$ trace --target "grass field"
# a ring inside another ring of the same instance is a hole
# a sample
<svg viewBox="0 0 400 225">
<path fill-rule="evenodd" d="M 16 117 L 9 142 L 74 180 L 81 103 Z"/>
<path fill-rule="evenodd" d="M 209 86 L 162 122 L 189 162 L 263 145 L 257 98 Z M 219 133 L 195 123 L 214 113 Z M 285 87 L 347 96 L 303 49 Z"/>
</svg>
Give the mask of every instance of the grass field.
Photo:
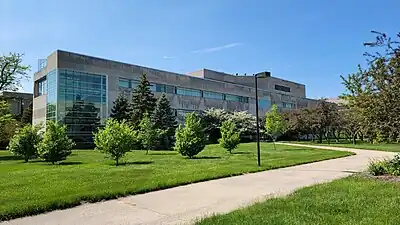
<svg viewBox="0 0 400 225">
<path fill-rule="evenodd" d="M 144 151 L 133 151 L 126 156 L 120 166 L 116 167 L 113 161 L 104 158 L 103 154 L 90 150 L 75 150 L 69 158 L 60 165 L 53 165 L 40 161 L 25 163 L 17 157 L 11 155 L 7 152 L 0 152 L 0 221 L 18 217 L 40 213 L 51 210 L 65 208 L 80 204 L 85 201 L 92 202 L 181 185 L 189 183 L 252 172 L 288 166 L 350 155 L 352 153 L 283 146 L 277 146 L 276 152 L 271 144 L 265 143 L 261 144 L 262 152 L 262 166 L 259 170 L 256 162 L 255 143 L 241 144 L 234 154 L 230 154 L 216 145 L 210 145 L 195 159 L 187 159 L 172 151 L 151 151 L 147 156 Z"/>
<path fill-rule="evenodd" d="M 395 152 L 400 152 L 400 144 L 387 144 L 383 143 L 377 144 L 371 144 L 367 142 L 365 142 L 357 141 L 357 144 L 355 145 L 351 143 L 346 140 L 340 140 L 340 142 L 335 142 L 335 140 L 331 140 L 331 141 L 332 142 L 328 143 L 324 139 L 323 143 L 319 143 L 310 141 L 292 142 L 289 143 L 293 143 L 305 144 L 316 145 L 331 146 L 340 147 L 355 148 L 359 149 L 374 150 L 384 151 Z"/>
<path fill-rule="evenodd" d="M 333 225 L 344 224 L 361 225 L 400 224 L 400 196 L 398 190 L 400 190 L 400 183 L 393 183 L 355 176 L 353 176 L 329 183 L 301 189 L 288 197 L 271 199 L 261 203 L 223 215 L 219 215 L 205 219 L 197 223 L 197 225 L 238 225 L 280 224 L 303 225 L 315 224 L 326 225 Z"/>
</svg>

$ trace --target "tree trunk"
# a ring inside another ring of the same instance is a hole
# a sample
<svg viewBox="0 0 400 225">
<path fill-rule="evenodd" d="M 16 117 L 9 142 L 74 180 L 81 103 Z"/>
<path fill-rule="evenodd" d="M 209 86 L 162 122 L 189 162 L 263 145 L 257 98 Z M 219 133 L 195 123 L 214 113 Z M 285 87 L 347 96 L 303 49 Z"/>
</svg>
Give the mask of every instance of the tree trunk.
<svg viewBox="0 0 400 225">
<path fill-rule="evenodd" d="M 28 158 L 26 156 L 24 159 L 25 163 L 29 162 L 28 161 Z"/>
<path fill-rule="evenodd" d="M 323 136 L 323 132 L 321 130 L 319 133 L 319 138 L 318 143 L 322 143 Z"/>
<path fill-rule="evenodd" d="M 52 165 L 56 164 L 54 163 L 56 162 L 52 161 Z"/>
<path fill-rule="evenodd" d="M 149 150 L 147 148 L 146 151 L 146 155 L 148 155 Z"/>
<path fill-rule="evenodd" d="M 273 140 L 273 145 L 276 152 L 275 140 Z"/>
<path fill-rule="evenodd" d="M 352 138 L 352 142 L 355 146 L 356 144 L 356 137 L 357 137 L 356 133 L 354 133 Z"/>
<path fill-rule="evenodd" d="M 119 158 L 116 158 L 116 166 L 120 165 L 119 164 Z"/>
</svg>

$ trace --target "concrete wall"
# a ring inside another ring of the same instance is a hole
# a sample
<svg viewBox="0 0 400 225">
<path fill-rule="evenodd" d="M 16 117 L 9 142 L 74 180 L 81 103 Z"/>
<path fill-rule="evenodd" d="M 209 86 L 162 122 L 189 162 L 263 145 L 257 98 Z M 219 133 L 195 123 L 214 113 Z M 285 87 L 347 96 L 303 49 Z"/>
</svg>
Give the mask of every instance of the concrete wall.
<svg viewBox="0 0 400 225">
<path fill-rule="evenodd" d="M 42 123 L 45 123 L 46 119 L 46 111 L 47 95 L 42 95 L 33 99 L 33 119 L 32 121 L 34 125 Z"/>
<path fill-rule="evenodd" d="M 234 76 L 210 70 L 204 69 L 189 73 L 189 76 L 125 63 L 77 54 L 59 50 L 49 56 L 47 66 L 39 72 L 35 74 L 35 80 L 40 79 L 51 70 L 56 68 L 65 69 L 70 69 L 97 74 L 106 75 L 108 82 L 108 112 L 109 114 L 113 104 L 113 102 L 120 92 L 130 95 L 132 90 L 119 87 L 119 78 L 123 78 L 139 80 L 143 73 L 147 74 L 148 80 L 153 83 L 172 85 L 177 87 L 198 89 L 247 97 L 249 97 L 249 103 L 216 100 L 197 97 L 168 94 L 172 107 L 176 109 L 195 110 L 204 110 L 212 107 L 240 111 L 246 110 L 250 113 L 255 114 L 255 100 L 254 77 L 246 76 Z M 264 98 L 271 99 L 272 103 L 278 104 L 284 101 L 298 106 L 307 107 L 309 104 L 307 99 L 305 99 L 305 87 L 306 86 L 272 77 L 264 79 L 259 79 L 259 88 L 258 93 L 260 98 Z M 41 98 L 34 102 L 34 111 L 37 110 L 36 116 L 36 120 L 39 120 L 43 113 L 38 113 L 40 109 L 39 104 L 45 105 L 45 101 Z M 290 93 L 275 90 L 275 83 L 292 88 Z M 267 111 L 260 110 L 261 115 Z M 34 92 L 37 93 L 36 87 Z"/>
</svg>

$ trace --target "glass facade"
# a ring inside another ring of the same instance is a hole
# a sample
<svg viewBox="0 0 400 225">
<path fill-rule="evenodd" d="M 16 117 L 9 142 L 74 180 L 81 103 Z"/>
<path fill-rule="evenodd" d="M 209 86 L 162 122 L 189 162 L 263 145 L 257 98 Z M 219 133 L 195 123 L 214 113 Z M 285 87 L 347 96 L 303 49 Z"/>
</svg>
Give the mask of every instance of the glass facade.
<svg viewBox="0 0 400 225">
<path fill-rule="evenodd" d="M 97 130 L 98 127 L 103 124 L 107 116 L 107 80 L 105 75 L 92 74 L 78 71 L 59 69 L 58 75 L 57 120 L 67 125 L 69 135 L 74 139 L 76 143 L 92 143 L 92 133 Z"/>
<path fill-rule="evenodd" d="M 258 100 L 259 108 L 263 110 L 269 110 L 272 104 L 271 105 L 271 101 L 268 97 L 268 99 L 264 98 L 262 98 Z"/>
<path fill-rule="evenodd" d="M 203 96 L 204 98 L 215 99 L 220 100 L 224 100 L 224 94 L 220 93 L 207 91 L 203 91 Z"/>
<path fill-rule="evenodd" d="M 196 89 L 182 88 L 178 88 L 177 86 L 176 90 L 176 94 L 180 95 L 191 96 L 198 97 L 202 97 L 202 93 L 201 90 Z"/>
<path fill-rule="evenodd" d="M 119 86 L 125 88 L 131 88 L 131 84 L 130 80 L 122 78 L 119 78 Z"/>
<path fill-rule="evenodd" d="M 59 69 L 49 72 L 46 76 L 46 81 L 38 82 L 38 95 L 42 94 L 47 92 L 46 120 L 55 120 L 60 123 L 67 125 L 68 135 L 78 144 L 93 144 L 92 134 L 99 126 L 103 125 L 107 115 L 107 77 L 103 75 L 88 73 L 65 69 Z M 47 86 L 43 87 L 44 83 Z"/>
<path fill-rule="evenodd" d="M 248 103 L 249 101 L 249 99 L 250 98 L 241 96 L 233 95 L 226 94 L 225 96 L 225 100 L 231 101 L 235 101 L 244 103 Z"/>
<path fill-rule="evenodd" d="M 46 119 L 49 120 L 56 120 L 57 110 L 57 70 L 54 70 L 50 72 L 46 75 L 47 82 L 46 80 L 47 85 L 46 89 L 48 90 L 43 92 L 46 93 L 47 91 L 47 95 L 46 114 Z"/>
</svg>

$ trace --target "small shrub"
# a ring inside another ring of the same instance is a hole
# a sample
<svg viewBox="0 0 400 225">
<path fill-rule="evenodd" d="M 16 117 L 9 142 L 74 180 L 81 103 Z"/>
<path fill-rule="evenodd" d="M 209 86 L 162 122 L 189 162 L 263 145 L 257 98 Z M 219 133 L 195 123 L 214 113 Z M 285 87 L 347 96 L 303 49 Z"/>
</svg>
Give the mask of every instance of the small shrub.
<svg viewBox="0 0 400 225">
<path fill-rule="evenodd" d="M 56 162 L 65 160 L 71 153 L 72 148 L 75 144 L 72 140 L 68 138 L 66 131 L 66 125 L 62 126 L 57 123 L 53 121 L 47 121 L 46 126 L 45 132 L 41 141 L 38 145 L 38 152 L 41 158 L 45 159 L 47 162 L 51 162 L 54 166 L 55 162 Z"/>
<path fill-rule="evenodd" d="M 164 131 L 160 129 L 155 129 L 154 125 L 148 116 L 146 115 L 142 120 L 139 125 L 140 130 L 138 135 L 142 146 L 146 151 L 146 155 L 149 152 L 147 151 L 156 149 L 157 145 L 159 142 L 160 138 L 164 135 Z"/>
<path fill-rule="evenodd" d="M 368 167 L 368 172 L 372 175 L 377 176 L 382 175 L 386 175 L 399 176 L 400 174 L 400 154 L 396 154 L 393 159 L 388 159 L 378 160 L 370 162 L 369 166 Z"/>
<path fill-rule="evenodd" d="M 174 149 L 179 152 L 182 156 L 186 156 L 192 158 L 203 150 L 205 146 L 206 140 L 204 133 L 204 127 L 203 129 L 201 118 L 199 117 L 193 112 L 186 115 L 185 122 L 185 126 L 179 125 L 176 131 L 175 138 L 176 136 L 176 141 Z"/>
<path fill-rule="evenodd" d="M 368 166 L 368 171 L 371 175 L 376 176 L 384 175 L 387 174 L 387 160 L 377 160 L 375 161 L 371 161 Z"/>
<path fill-rule="evenodd" d="M 220 128 L 221 133 L 221 137 L 219 140 L 220 146 L 224 148 L 230 153 L 239 145 L 240 141 L 240 132 L 236 131 L 236 125 L 233 121 L 229 120 L 223 122 Z"/>
<path fill-rule="evenodd" d="M 137 132 L 133 130 L 131 125 L 130 125 L 125 121 L 119 122 L 114 119 L 110 119 L 106 121 L 106 126 L 102 129 L 95 133 L 94 142 L 96 146 L 95 150 L 98 150 L 108 155 L 111 159 L 115 160 L 116 166 L 120 165 L 119 164 L 119 159 L 123 157 L 126 153 L 130 151 L 138 145 L 137 136 Z"/>
<path fill-rule="evenodd" d="M 41 139 L 41 137 L 39 133 L 40 127 L 37 126 L 27 125 L 22 128 L 18 130 L 11 140 L 8 147 L 9 150 L 12 154 L 17 155 L 23 157 L 23 158 L 26 163 L 30 159 L 37 157 L 38 153 L 37 152 L 37 146 L 39 143 Z"/>
</svg>

